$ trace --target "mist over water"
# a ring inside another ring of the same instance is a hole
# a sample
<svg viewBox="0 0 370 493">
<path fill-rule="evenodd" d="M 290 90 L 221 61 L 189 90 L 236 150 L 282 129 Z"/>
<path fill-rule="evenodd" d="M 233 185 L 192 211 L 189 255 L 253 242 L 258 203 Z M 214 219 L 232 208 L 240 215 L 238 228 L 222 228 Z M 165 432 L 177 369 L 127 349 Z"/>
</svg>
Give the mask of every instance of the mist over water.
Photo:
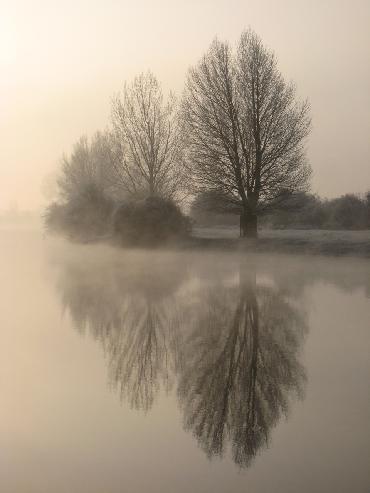
<svg viewBox="0 0 370 493">
<path fill-rule="evenodd" d="M 370 483 L 368 464 L 370 452 L 368 376 L 369 372 L 370 268 L 368 260 L 216 252 L 163 250 L 123 250 L 101 245 L 76 245 L 46 237 L 34 230 L 0 230 L 0 264 L 2 276 L 0 292 L 1 333 L 0 386 L 2 399 L 0 426 L 2 449 L 0 461 L 0 490 L 6 492 L 141 492 L 234 491 L 273 492 L 366 491 Z"/>
<path fill-rule="evenodd" d="M 370 143 L 369 1 L 239 0 L 168 1 L 4 0 L 0 12 L 0 493 L 370 493 L 370 357 Z"/>
</svg>

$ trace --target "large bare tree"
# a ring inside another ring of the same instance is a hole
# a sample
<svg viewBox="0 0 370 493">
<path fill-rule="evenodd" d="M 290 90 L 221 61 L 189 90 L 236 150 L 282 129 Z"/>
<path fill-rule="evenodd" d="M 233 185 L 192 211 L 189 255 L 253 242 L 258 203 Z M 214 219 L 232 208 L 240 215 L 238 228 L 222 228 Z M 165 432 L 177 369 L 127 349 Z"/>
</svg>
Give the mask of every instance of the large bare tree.
<svg viewBox="0 0 370 493">
<path fill-rule="evenodd" d="M 214 41 L 197 66 L 190 69 L 182 103 L 184 130 L 187 140 L 187 162 L 192 171 L 195 191 L 215 191 L 239 208 L 241 216 L 241 231 L 244 236 L 257 236 L 257 216 L 265 210 L 282 201 L 293 193 L 307 188 L 311 169 L 305 159 L 304 143 L 310 128 L 309 107 L 307 102 L 297 102 L 294 85 L 285 82 L 277 67 L 276 59 L 273 53 L 263 45 L 259 37 L 250 29 L 241 35 L 235 54 L 227 42 Z"/>
<path fill-rule="evenodd" d="M 157 195 L 169 198 L 175 198 L 183 184 L 183 175 L 182 164 L 183 160 L 182 141 L 178 123 L 176 101 L 173 95 L 165 98 L 158 80 L 152 73 L 148 72 L 135 78 L 131 84 L 125 84 L 122 95 L 114 98 L 112 104 L 112 118 L 116 147 L 116 152 L 113 161 L 117 175 L 118 183 L 127 194 L 136 197 L 141 197 Z"/>
</svg>

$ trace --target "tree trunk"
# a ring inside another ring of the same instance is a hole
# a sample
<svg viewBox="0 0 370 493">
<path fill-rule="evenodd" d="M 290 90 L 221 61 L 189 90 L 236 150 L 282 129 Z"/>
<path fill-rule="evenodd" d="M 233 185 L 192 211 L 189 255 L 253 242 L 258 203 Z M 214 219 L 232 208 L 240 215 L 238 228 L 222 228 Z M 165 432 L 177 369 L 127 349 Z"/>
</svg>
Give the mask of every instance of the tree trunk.
<svg viewBox="0 0 370 493">
<path fill-rule="evenodd" d="M 257 215 L 249 212 L 247 213 L 243 212 L 240 216 L 240 237 L 253 238 L 257 238 Z"/>
</svg>

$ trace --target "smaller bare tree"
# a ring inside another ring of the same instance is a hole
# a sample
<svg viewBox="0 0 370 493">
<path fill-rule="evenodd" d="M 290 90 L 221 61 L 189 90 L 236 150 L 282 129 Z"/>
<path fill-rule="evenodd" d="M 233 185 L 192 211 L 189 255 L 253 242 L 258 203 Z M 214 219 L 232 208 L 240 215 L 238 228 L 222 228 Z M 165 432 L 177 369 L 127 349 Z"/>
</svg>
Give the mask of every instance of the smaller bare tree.
<svg viewBox="0 0 370 493">
<path fill-rule="evenodd" d="M 60 198 L 63 202 L 70 202 L 94 189 L 99 195 L 110 195 L 110 190 L 113 184 L 112 171 L 112 156 L 110 135 L 108 133 L 98 132 L 91 138 L 90 143 L 86 136 L 82 136 L 75 144 L 70 156 L 63 155 L 60 172 L 57 180 L 58 190 Z"/>
<path fill-rule="evenodd" d="M 115 149 L 113 162 L 118 184 L 126 194 L 136 197 L 151 196 L 155 195 L 170 198 L 177 198 L 183 183 L 184 175 L 182 167 L 183 156 L 182 149 L 182 140 L 177 118 L 177 106 L 175 98 L 171 93 L 168 99 L 164 97 L 160 84 L 154 75 L 149 73 L 138 75 L 131 84 L 125 84 L 122 96 L 116 96 L 112 102 L 112 118 L 114 134 Z"/>
</svg>

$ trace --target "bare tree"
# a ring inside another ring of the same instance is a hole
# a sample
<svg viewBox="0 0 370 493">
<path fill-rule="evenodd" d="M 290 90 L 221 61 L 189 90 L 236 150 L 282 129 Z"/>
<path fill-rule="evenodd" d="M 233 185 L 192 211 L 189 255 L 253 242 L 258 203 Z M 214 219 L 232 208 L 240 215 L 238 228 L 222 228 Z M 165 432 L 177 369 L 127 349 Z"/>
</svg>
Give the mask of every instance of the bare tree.
<svg viewBox="0 0 370 493">
<path fill-rule="evenodd" d="M 100 195 L 109 194 L 113 183 L 112 171 L 112 156 L 110 136 L 108 133 L 98 132 L 91 138 L 90 143 L 86 136 L 82 136 L 75 144 L 70 156 L 65 155 L 62 159 L 60 172 L 57 181 L 60 198 L 66 202 L 73 201 L 77 198 L 89 193 L 93 190 Z"/>
<path fill-rule="evenodd" d="M 243 33 L 239 41 L 237 52 L 233 53 L 228 43 L 215 40 L 206 54 L 197 66 L 190 69 L 182 104 L 184 129 L 187 139 L 187 161 L 193 173 L 195 190 L 210 190 L 227 197 L 231 204 L 238 206 L 241 214 L 242 235 L 257 236 L 257 215 L 294 193 L 307 188 L 310 168 L 305 159 L 304 141 L 310 129 L 309 108 L 307 102 L 297 103 L 293 84 L 287 84 L 278 70 L 274 54 L 264 47 L 259 37 L 250 30 Z"/>
<path fill-rule="evenodd" d="M 112 119 L 116 144 L 116 153 L 113 161 L 119 185 L 129 194 L 136 197 L 157 195 L 173 199 L 178 193 L 183 183 L 182 160 L 182 141 L 177 119 L 176 100 L 172 94 L 165 100 L 160 84 L 154 75 L 149 72 L 135 78 L 131 84 L 125 84 L 122 97 L 116 96 L 112 103 Z"/>
<path fill-rule="evenodd" d="M 109 133 L 98 132 L 89 141 L 86 136 L 80 138 L 74 146 L 70 155 L 65 155 L 61 162 L 59 171 L 55 178 L 55 201 L 49 205 L 44 214 L 45 227 L 50 232 L 66 234 L 70 239 L 81 241 L 88 241 L 110 235 L 110 220 L 114 207 L 114 202 L 111 159 L 112 154 L 110 137 Z"/>
</svg>

